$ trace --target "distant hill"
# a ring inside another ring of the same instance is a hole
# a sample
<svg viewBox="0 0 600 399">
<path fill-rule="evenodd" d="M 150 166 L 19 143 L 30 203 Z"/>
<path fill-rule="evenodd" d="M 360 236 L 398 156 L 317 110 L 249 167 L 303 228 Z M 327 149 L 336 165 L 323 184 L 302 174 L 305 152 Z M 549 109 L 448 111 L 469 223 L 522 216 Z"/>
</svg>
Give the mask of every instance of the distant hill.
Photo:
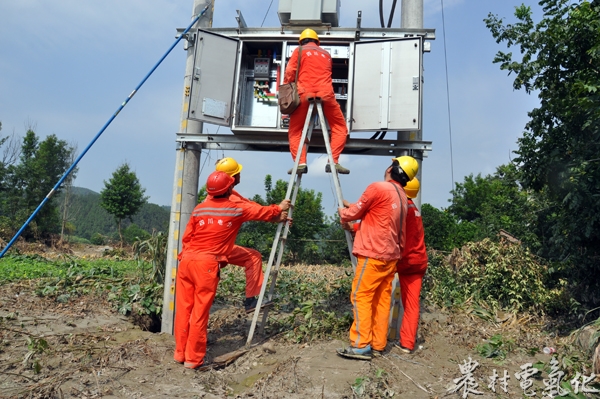
<svg viewBox="0 0 600 399">
<path fill-rule="evenodd" d="M 75 227 L 74 235 L 89 239 L 96 233 L 108 236 L 116 232 L 117 228 L 114 218 L 99 206 L 100 198 L 100 194 L 91 190 L 80 187 L 73 187 L 68 219 Z M 149 233 L 155 231 L 167 231 L 170 212 L 170 207 L 148 203 L 143 205 L 140 211 L 133 218 L 133 223 Z M 132 223 L 128 220 L 124 220 L 122 226 L 124 229 Z M 62 203 L 62 192 L 57 200 Z"/>
<path fill-rule="evenodd" d="M 73 195 L 77 195 L 79 196 L 91 194 L 94 195 L 98 195 L 99 197 L 99 193 L 89 189 L 81 187 L 76 187 L 74 186 L 71 188 Z"/>
</svg>

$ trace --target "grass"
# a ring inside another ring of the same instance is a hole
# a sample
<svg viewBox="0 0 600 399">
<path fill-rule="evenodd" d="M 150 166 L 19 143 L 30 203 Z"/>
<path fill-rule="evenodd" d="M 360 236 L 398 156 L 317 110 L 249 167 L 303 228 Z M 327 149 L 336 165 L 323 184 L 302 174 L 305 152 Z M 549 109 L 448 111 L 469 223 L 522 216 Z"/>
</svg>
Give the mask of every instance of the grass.
<svg viewBox="0 0 600 399">
<path fill-rule="evenodd" d="M 8 255 L 0 259 L 0 284 L 15 281 L 27 279 L 50 278 L 63 278 L 78 272 L 88 275 L 100 275 L 110 277 L 120 277 L 138 272 L 139 268 L 137 262 L 132 260 L 99 259 L 89 260 L 66 257 L 58 260 L 49 260 L 37 255 Z"/>
</svg>

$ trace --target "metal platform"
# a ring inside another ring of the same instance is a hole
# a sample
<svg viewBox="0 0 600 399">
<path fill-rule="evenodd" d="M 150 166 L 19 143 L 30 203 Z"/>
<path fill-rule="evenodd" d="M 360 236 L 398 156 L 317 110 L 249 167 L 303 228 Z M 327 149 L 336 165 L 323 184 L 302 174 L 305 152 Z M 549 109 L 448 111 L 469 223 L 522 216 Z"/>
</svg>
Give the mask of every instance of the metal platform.
<svg viewBox="0 0 600 399">
<path fill-rule="evenodd" d="M 200 143 L 203 149 L 224 150 L 262 151 L 271 152 L 289 152 L 289 143 L 287 134 L 277 133 L 269 133 L 268 135 L 218 134 L 205 134 L 199 135 L 177 134 L 177 143 Z M 426 152 L 432 151 L 432 141 L 408 141 L 385 139 L 372 139 L 350 138 L 346 143 L 343 154 L 352 155 L 396 155 L 400 151 L 410 150 L 423 152 L 426 157 Z M 318 133 L 312 137 L 308 153 L 327 153 L 322 134 Z M 389 132 L 391 136 L 397 132 Z"/>
</svg>

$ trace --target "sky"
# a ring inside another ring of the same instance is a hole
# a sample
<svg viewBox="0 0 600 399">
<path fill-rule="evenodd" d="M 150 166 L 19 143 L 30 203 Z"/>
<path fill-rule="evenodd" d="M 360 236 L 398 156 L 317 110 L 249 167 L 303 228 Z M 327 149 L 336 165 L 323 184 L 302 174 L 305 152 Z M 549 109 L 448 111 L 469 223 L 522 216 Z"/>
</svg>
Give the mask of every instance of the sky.
<svg viewBox="0 0 600 399">
<path fill-rule="evenodd" d="M 133 90 L 174 42 L 177 28 L 185 28 L 191 20 L 194 0 L 105 0 L 98 2 L 75 0 L 1 0 L 0 8 L 0 135 L 24 135 L 30 126 L 41 139 L 52 133 L 83 151 Z M 491 61 L 498 50 L 506 50 L 504 44 L 497 44 L 482 21 L 490 12 L 504 18 L 506 22 L 515 22 L 514 10 L 521 0 L 424 0 L 424 28 L 436 29 L 436 39 L 431 42 L 431 52 L 424 55 L 423 140 L 432 141 L 432 148 L 422 164 L 422 202 L 441 208 L 448 207 L 453 183 L 461 183 L 468 174 L 493 174 L 498 166 L 510 162 L 528 119 L 527 113 L 538 105 L 537 97 L 512 89 L 513 78 Z M 115 170 L 125 162 L 135 171 L 152 204 L 171 205 L 176 152 L 176 133 L 179 129 L 186 54 L 180 42 L 80 161 L 75 185 L 99 192 Z M 264 195 L 264 177 L 270 173 L 274 179 L 290 180 L 286 172 L 293 164 L 289 153 L 225 151 L 202 151 L 200 186 L 213 170 L 215 160 L 225 155 L 234 158 L 244 166 L 241 184 L 235 188 L 245 196 Z M 236 9 L 241 10 L 248 26 L 280 27 L 276 1 L 262 0 L 215 0 L 214 27 L 236 27 Z M 340 163 L 351 170 L 351 176 L 340 176 L 344 198 L 354 203 L 370 182 L 381 180 L 390 160 L 387 156 L 342 155 Z M 302 181 L 303 187 L 322 193 L 325 214 L 335 214 L 335 193 L 328 174 L 324 173 L 325 155 L 309 154 L 309 173 Z M 355 27 L 357 11 L 362 10 L 362 27 L 379 27 L 378 0 L 341 0 L 340 27 Z M 393 27 L 400 27 L 401 0 L 397 1 Z M 534 11 L 534 21 L 542 17 L 536 1 L 526 0 Z M 215 133 L 217 126 L 205 124 L 204 132 Z M 393 1 L 388 0 L 384 2 L 386 19 Z M 442 12 L 445 20 L 445 41 L 444 36 Z"/>
</svg>

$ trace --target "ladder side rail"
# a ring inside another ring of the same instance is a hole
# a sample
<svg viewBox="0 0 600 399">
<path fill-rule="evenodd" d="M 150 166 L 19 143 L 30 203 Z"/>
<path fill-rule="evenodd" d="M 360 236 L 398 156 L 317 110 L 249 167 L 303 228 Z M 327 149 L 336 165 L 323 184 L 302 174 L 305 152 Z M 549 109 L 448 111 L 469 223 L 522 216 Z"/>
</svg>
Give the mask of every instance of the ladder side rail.
<svg viewBox="0 0 600 399">
<path fill-rule="evenodd" d="M 258 317 L 262 303 L 266 289 L 268 278 L 270 274 L 277 247 L 278 246 L 283 225 L 284 222 L 280 222 L 277 227 L 276 233 L 273 244 L 268 263 L 264 275 L 264 280 L 261 289 L 256 307 L 254 313 L 246 345 L 247 347 L 251 344 Z"/>
<path fill-rule="evenodd" d="M 273 271 L 271 271 L 271 280 L 268 297 L 268 300 L 272 300 L 274 293 L 276 285 L 276 281 L 281 263 L 290 227 L 290 223 L 286 223 L 284 227 L 284 231 L 279 249 L 276 262 Z M 302 175 L 297 175 L 296 182 L 294 185 L 292 196 L 292 203 L 295 203 L 299 189 Z M 259 332 L 261 335 L 265 333 L 264 332 L 268 316 L 269 310 L 270 309 L 266 308 L 263 310 L 263 314 Z M 292 218 L 293 212 L 293 206 L 290 210 L 290 218 Z"/>
<path fill-rule="evenodd" d="M 277 248 L 281 241 L 280 249 L 279 253 L 283 253 L 284 241 L 281 240 L 281 234 L 284 223 L 286 227 L 285 234 L 285 238 L 287 238 L 287 232 L 289 229 L 287 221 L 279 222 L 277 229 L 269 259 L 264 275 L 264 279 L 254 313 L 246 344 L 247 347 L 251 345 L 258 318 L 266 290 Z M 311 119 L 314 107 L 311 102 L 308 110 L 299 147 L 292 172 L 292 176 L 286 192 L 285 199 L 289 199 L 295 186 L 294 182 L 298 176 L 297 171 L 302 150 L 305 143 L 308 150 L 308 144 L 306 144 L 308 133 L 312 134 L 312 126 Z M 272 281 L 273 288 L 270 291 L 274 290 L 276 275 Z M 295 204 L 295 196 L 290 211 L 291 214 L 294 202 Z M 298 179 L 298 184 L 300 183 L 301 179 Z M 278 264 L 275 269 L 278 270 Z M 261 329 L 264 330 L 264 325 Z"/>
<path fill-rule="evenodd" d="M 320 99 L 316 99 L 317 111 L 320 119 L 320 123 L 328 156 L 328 160 L 330 167 L 335 188 L 338 207 L 343 208 L 343 198 L 339 176 L 335 167 L 331 147 L 329 134 Z M 352 235 L 348 230 L 344 230 L 352 264 L 355 271 L 357 263 L 356 257 L 352 254 L 353 242 Z"/>
<path fill-rule="evenodd" d="M 268 297 L 269 302 L 273 299 L 278 273 L 281 263 L 290 227 L 290 223 L 286 223 L 284 227 L 284 231 L 282 236 L 277 258 L 274 268 L 274 271 L 271 271 L 272 277 Z M 292 207 L 291 205 L 289 216 L 292 219 L 298 192 L 301 185 L 302 174 L 298 174 L 290 180 L 290 184 L 294 183 L 291 199 Z M 304 129 L 305 131 L 307 126 L 306 123 L 309 123 L 305 140 L 303 133 L 300 146 L 304 146 L 307 152 L 314 127 L 314 122 L 312 118 L 306 121 Z M 263 311 L 263 315 L 259 331 L 260 335 L 264 334 L 264 331 L 268 317 L 269 309 L 265 308 Z M 312 114 L 312 103 L 308 110 Z M 296 159 L 299 159 L 300 154 L 299 152 Z"/>
</svg>

